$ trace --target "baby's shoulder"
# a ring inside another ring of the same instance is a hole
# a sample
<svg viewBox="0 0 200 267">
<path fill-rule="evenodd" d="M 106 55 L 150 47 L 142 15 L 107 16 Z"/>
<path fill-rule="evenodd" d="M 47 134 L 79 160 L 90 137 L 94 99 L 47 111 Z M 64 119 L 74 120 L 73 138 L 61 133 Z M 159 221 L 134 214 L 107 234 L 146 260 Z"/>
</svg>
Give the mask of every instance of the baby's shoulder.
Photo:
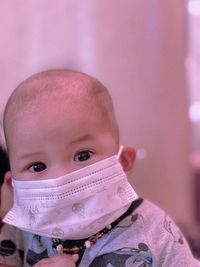
<svg viewBox="0 0 200 267">
<path fill-rule="evenodd" d="M 183 237 L 181 231 L 172 218 L 163 210 L 155 204 L 148 200 L 143 200 L 142 204 L 134 211 L 137 215 L 138 219 L 138 223 L 143 229 L 146 234 L 146 235 L 150 235 L 152 239 L 155 239 L 160 238 L 158 239 L 169 237 L 167 238 L 175 240 L 174 239 L 178 242 L 182 242 L 181 240 Z"/>
</svg>

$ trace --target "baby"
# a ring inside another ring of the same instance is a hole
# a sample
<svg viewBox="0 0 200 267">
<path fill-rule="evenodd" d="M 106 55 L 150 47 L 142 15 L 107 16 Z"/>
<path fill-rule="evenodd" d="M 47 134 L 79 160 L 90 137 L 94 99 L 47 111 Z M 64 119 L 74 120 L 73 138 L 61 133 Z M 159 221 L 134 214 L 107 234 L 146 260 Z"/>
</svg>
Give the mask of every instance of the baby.
<svg viewBox="0 0 200 267">
<path fill-rule="evenodd" d="M 51 70 L 34 75 L 20 84 L 14 91 L 7 103 L 4 114 L 4 129 L 11 170 L 6 179 L 8 186 L 13 187 L 14 199 L 14 206 L 3 219 L 7 223 L 8 230 L 1 233 L 1 243 L 9 238 L 14 243 L 13 253 L 6 254 L 1 252 L 0 263 L 12 266 L 40 267 L 47 266 L 89 267 L 100 266 L 118 266 L 122 267 L 137 266 L 161 266 L 165 267 L 174 266 L 200 266 L 199 262 L 194 259 L 185 239 L 172 220 L 160 209 L 148 201 L 139 198 L 129 183 L 127 178 L 133 167 L 135 152 L 133 148 L 120 146 L 119 131 L 115 116 L 111 98 L 106 88 L 94 78 L 79 72 L 64 70 Z"/>
</svg>

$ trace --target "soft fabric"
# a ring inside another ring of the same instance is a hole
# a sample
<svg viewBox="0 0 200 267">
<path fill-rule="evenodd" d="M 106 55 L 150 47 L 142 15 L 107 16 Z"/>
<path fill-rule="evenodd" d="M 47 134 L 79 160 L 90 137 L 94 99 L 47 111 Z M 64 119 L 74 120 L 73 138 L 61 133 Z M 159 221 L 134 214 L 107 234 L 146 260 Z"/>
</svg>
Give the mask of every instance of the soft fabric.
<svg viewBox="0 0 200 267">
<path fill-rule="evenodd" d="M 156 267 L 160 266 L 165 267 L 180 267 L 184 266 L 191 267 L 200 266 L 200 262 L 194 259 L 187 243 L 179 228 L 175 224 L 162 210 L 150 202 L 145 200 L 140 206 L 133 211 L 133 213 L 120 222 L 112 231 L 101 238 L 90 249 L 86 250 L 78 266 L 81 267 L 131 267 Z M 0 262 L 21 267 L 28 267 L 32 266 L 41 259 L 56 254 L 56 250 L 52 248 L 52 243 L 50 238 L 37 236 L 17 229 L 5 224 L 1 231 Z"/>
</svg>

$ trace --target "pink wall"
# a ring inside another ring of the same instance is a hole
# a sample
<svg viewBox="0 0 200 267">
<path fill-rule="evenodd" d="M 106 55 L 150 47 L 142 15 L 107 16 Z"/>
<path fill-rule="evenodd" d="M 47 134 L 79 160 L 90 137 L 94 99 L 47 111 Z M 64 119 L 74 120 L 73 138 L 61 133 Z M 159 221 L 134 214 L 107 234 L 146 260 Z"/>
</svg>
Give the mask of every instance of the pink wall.
<svg viewBox="0 0 200 267">
<path fill-rule="evenodd" d="M 147 157 L 142 160 L 137 160 L 131 183 L 141 195 L 154 201 L 169 212 L 176 221 L 188 223 L 193 220 L 193 203 L 192 178 L 188 161 L 189 141 L 189 125 L 187 116 L 188 102 L 184 68 L 185 50 L 185 2 L 181 0 L 170 0 L 166 1 L 154 0 L 149 1 L 143 0 L 136 1 L 130 0 L 87 0 L 83 1 L 63 0 L 58 1 L 50 0 L 37 1 L 33 0 L 23 1 L 2 0 L 0 4 L 0 47 L 1 51 L 0 72 L 1 95 L 0 100 L 1 111 L 8 96 L 17 83 L 31 74 L 47 68 L 66 67 L 84 71 L 97 77 L 109 87 L 114 100 L 122 134 L 121 139 L 123 144 L 131 144 L 139 148 L 144 148 L 147 152 Z"/>
</svg>

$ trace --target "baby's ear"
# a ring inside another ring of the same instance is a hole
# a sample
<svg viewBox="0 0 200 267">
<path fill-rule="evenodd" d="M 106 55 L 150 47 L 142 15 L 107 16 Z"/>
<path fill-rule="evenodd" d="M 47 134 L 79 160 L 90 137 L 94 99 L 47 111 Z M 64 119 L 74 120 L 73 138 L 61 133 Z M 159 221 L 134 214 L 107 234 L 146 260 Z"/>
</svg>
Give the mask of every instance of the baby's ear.
<svg viewBox="0 0 200 267">
<path fill-rule="evenodd" d="M 9 190 L 12 191 L 13 191 L 12 184 L 12 179 L 11 178 L 12 176 L 10 171 L 6 172 L 6 173 L 4 177 L 4 182 Z"/>
<path fill-rule="evenodd" d="M 132 170 L 136 155 L 135 149 L 132 147 L 124 147 L 121 154 L 120 159 L 120 161 L 125 172 L 127 172 L 131 170 Z"/>
</svg>

